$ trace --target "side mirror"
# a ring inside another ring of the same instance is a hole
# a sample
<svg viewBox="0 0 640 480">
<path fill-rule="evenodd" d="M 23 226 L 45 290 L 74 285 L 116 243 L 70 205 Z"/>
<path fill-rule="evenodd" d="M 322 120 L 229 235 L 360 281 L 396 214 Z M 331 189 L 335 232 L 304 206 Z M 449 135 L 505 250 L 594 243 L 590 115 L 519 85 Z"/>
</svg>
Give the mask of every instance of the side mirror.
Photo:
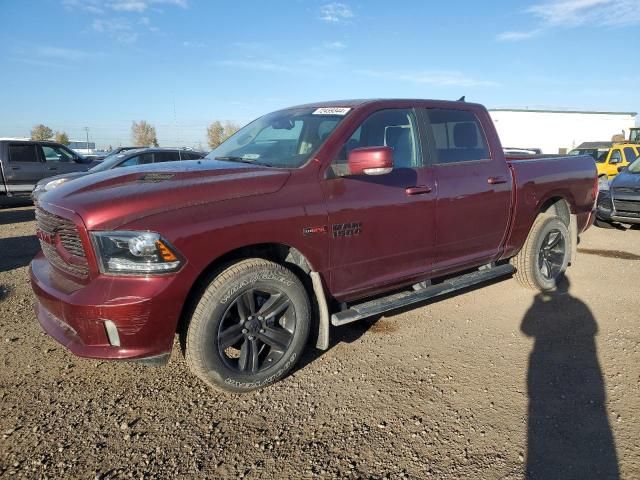
<svg viewBox="0 0 640 480">
<path fill-rule="evenodd" d="M 385 146 L 378 146 L 374 147 L 369 147 L 357 148 L 350 151 L 348 157 L 348 165 L 351 175 L 380 175 L 390 173 L 393 169 L 393 148 Z"/>
<path fill-rule="evenodd" d="M 627 168 L 624 166 L 619 166 L 617 169 L 617 170 L 619 173 L 625 170 Z"/>
</svg>

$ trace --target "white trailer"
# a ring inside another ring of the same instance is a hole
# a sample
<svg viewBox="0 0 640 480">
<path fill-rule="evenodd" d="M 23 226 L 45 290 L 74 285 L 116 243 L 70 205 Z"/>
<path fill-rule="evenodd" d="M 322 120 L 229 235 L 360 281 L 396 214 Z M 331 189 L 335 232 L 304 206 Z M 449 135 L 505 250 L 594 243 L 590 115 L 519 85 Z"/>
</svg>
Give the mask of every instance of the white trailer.
<svg viewBox="0 0 640 480">
<path fill-rule="evenodd" d="M 635 126 L 637 113 L 633 112 L 609 112 L 558 110 L 508 109 L 489 109 L 504 148 L 539 148 L 546 154 L 565 153 L 586 141 L 611 141 L 613 135 L 624 134 L 624 138 L 628 138 L 630 129 Z"/>
</svg>

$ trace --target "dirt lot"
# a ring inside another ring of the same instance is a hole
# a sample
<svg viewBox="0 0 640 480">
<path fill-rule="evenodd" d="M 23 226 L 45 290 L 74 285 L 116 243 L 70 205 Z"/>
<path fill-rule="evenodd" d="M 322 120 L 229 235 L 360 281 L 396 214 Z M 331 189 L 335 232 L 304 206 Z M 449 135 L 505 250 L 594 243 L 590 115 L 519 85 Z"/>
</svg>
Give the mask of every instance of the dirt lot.
<svg viewBox="0 0 640 480">
<path fill-rule="evenodd" d="M 212 391 L 190 375 L 177 347 L 169 365 L 161 368 L 78 359 L 42 333 L 33 313 L 26 265 L 39 247 L 35 239 L 32 207 L 0 210 L 0 343 L 2 350 L 0 376 L 0 477 L 7 478 L 428 478 L 519 479 L 527 475 L 531 478 L 640 478 L 640 317 L 640 230 L 590 230 L 583 236 L 578 257 L 562 290 L 550 296 L 536 296 L 510 279 L 415 309 L 333 331 L 332 348 L 323 354 L 311 351 L 293 375 L 271 388 L 237 397 Z"/>
</svg>

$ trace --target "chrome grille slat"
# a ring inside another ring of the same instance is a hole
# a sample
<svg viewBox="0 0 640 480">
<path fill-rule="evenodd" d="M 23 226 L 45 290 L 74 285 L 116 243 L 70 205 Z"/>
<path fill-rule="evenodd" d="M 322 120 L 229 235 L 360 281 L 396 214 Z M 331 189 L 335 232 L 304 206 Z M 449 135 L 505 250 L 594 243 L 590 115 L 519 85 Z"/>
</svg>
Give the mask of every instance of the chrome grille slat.
<svg viewBox="0 0 640 480">
<path fill-rule="evenodd" d="M 62 245 L 67 252 L 80 260 L 79 264 L 72 264 L 65 261 L 57 251 L 56 247 L 40 239 L 41 249 L 48 260 L 54 267 L 62 271 L 78 277 L 85 278 L 88 276 L 88 266 L 86 262 L 86 255 L 76 225 L 71 221 L 48 212 L 37 206 L 36 213 L 37 228 L 47 234 L 53 236 L 58 236 Z"/>
</svg>

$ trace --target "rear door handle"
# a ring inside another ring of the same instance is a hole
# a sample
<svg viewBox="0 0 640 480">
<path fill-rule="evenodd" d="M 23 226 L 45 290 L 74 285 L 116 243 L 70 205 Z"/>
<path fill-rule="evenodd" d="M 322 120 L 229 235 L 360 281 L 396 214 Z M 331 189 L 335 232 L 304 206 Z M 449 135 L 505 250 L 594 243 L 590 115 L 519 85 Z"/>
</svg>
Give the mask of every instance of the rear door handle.
<svg viewBox="0 0 640 480">
<path fill-rule="evenodd" d="M 493 177 L 489 177 L 487 180 L 488 184 L 494 185 L 496 184 L 500 184 L 507 183 L 507 181 L 506 177 L 502 176 L 495 176 Z"/>
<path fill-rule="evenodd" d="M 57 167 L 49 167 L 48 170 L 53 171 L 57 171 Z"/>
<path fill-rule="evenodd" d="M 405 191 L 407 195 L 417 195 L 429 193 L 432 191 L 432 188 L 428 186 L 422 185 L 421 186 L 417 186 L 409 187 L 406 188 Z"/>
<path fill-rule="evenodd" d="M 12 166 L 12 168 L 10 169 L 15 170 L 19 170 L 22 168 L 18 166 Z"/>
</svg>

